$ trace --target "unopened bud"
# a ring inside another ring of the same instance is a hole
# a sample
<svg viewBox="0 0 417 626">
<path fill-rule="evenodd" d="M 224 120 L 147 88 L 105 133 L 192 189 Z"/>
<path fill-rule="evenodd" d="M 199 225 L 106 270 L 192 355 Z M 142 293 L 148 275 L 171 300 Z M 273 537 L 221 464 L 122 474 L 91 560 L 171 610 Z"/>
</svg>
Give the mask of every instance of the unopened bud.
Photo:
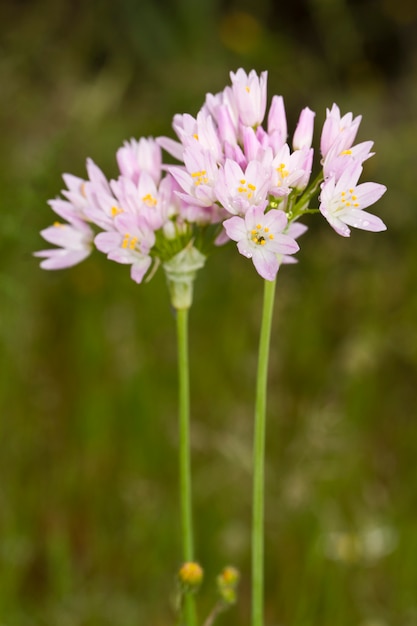
<svg viewBox="0 0 417 626">
<path fill-rule="evenodd" d="M 187 562 L 182 565 L 178 573 L 179 579 L 185 589 L 189 590 L 193 590 L 197 588 L 201 583 L 203 579 L 203 569 L 198 563 L 194 562 Z"/>
<path fill-rule="evenodd" d="M 219 592 L 223 601 L 227 604 L 234 604 L 236 601 L 236 591 L 238 583 L 239 583 L 240 575 L 239 571 L 233 566 L 226 566 L 222 571 L 217 578 L 217 583 Z"/>
</svg>

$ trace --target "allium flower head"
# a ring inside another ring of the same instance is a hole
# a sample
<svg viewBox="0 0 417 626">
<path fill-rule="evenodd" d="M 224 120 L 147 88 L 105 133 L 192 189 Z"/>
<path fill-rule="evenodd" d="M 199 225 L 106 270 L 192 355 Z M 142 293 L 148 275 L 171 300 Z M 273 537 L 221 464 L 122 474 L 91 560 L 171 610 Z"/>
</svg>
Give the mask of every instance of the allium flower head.
<svg viewBox="0 0 417 626">
<path fill-rule="evenodd" d="M 57 223 L 41 232 L 44 238 L 59 247 L 37 253 L 43 260 L 41 266 L 52 269 L 74 265 L 91 252 L 92 243 L 110 259 L 130 265 L 132 278 L 141 283 L 152 264 L 163 266 L 172 294 L 177 280 L 191 283 L 198 268 L 202 268 L 208 249 L 232 240 L 236 241 L 240 253 L 251 258 L 259 274 L 268 280 L 273 280 L 280 264 L 296 262 L 292 255 L 299 249 L 295 239 L 308 228 L 299 220 L 307 214 L 320 212 L 340 235 L 349 236 L 351 226 L 371 231 L 385 231 L 383 220 L 363 210 L 383 196 L 385 187 L 376 183 L 358 183 L 364 161 L 372 156 L 373 141 L 365 141 L 354 145 L 361 119 L 349 113 L 342 115 L 336 103 L 327 111 L 320 138 L 321 168 L 311 182 L 314 154 L 312 146 L 315 112 L 306 107 L 301 111 L 292 139 L 288 139 L 288 129 L 284 101 L 281 95 L 273 95 L 265 123 L 267 95 L 267 72 L 258 73 L 240 68 L 230 74 L 231 84 L 215 95 L 208 94 L 196 116 L 189 113 L 175 114 L 172 125 L 178 139 L 168 137 L 132 139 L 118 149 L 116 155 L 119 172 L 115 180 L 108 180 L 102 171 L 91 159 L 87 160 L 87 180 L 65 173 L 66 189 L 61 192 L 64 198 L 51 200 L 51 207 L 66 224 Z M 176 308 L 189 307 L 192 291 L 183 299 L 179 291 L 170 299 Z M 164 164 L 162 149 L 178 160 L 177 164 Z"/>
</svg>

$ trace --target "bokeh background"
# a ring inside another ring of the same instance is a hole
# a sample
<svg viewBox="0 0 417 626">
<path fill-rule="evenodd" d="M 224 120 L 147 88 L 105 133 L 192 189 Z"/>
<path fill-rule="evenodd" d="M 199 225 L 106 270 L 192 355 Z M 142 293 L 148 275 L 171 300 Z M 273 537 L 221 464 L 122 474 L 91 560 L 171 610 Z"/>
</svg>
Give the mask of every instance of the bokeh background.
<svg viewBox="0 0 417 626">
<path fill-rule="evenodd" d="M 0 626 L 156 626 L 176 623 L 171 603 L 180 556 L 178 513 L 175 327 L 162 274 L 140 287 L 131 282 L 127 268 L 110 262 L 97 253 L 78 267 L 60 272 L 42 272 L 31 252 L 45 246 L 38 233 L 55 219 L 46 201 L 60 193 L 62 171 L 84 176 L 86 156 L 92 157 L 110 177 L 116 174 L 115 151 L 127 138 L 171 133 L 171 119 L 176 112 L 196 113 L 208 93 L 222 90 L 237 67 L 269 71 L 269 94 L 284 95 L 291 130 L 303 106 L 315 109 L 318 130 L 331 103 L 363 116 L 359 140 L 375 139 L 376 156 L 366 163 L 365 178 L 386 184 L 389 190 L 374 209 L 389 226 L 386 234 L 356 232 L 346 241 L 315 215 L 303 240 L 298 264 L 280 271 L 272 344 L 268 424 L 266 542 L 266 625 L 271 626 L 413 626 L 417 624 L 417 256 L 416 148 L 417 130 L 417 6 L 414 0 L 247 0 L 243 2 L 212 0 L 96 0 L 5 0 L 0 7 L 0 138 L 1 215 L 0 226 L 1 453 L 0 460 Z M 253 392 L 263 283 L 232 245 L 212 256 L 197 282 L 191 318 L 192 428 L 197 555 L 207 574 L 198 599 L 202 619 L 215 602 L 215 577 L 223 566 L 232 562 L 243 573 L 239 603 L 218 622 L 234 626 L 249 624 L 250 519 Z"/>
</svg>

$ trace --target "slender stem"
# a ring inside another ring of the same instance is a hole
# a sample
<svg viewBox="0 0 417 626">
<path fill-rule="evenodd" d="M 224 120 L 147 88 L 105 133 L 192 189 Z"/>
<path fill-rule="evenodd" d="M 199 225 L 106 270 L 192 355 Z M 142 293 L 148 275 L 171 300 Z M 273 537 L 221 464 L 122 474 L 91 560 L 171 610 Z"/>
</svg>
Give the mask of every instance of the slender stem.
<svg viewBox="0 0 417 626">
<path fill-rule="evenodd" d="M 255 424 L 253 458 L 253 502 L 252 525 L 252 626 L 263 626 L 264 621 L 263 610 L 264 584 L 264 500 L 266 409 L 268 366 L 269 350 L 275 291 L 276 281 L 264 281 L 264 295 L 262 319 L 259 346 L 255 412 Z"/>
<path fill-rule="evenodd" d="M 178 368 L 179 376 L 179 443 L 181 519 L 182 547 L 182 557 L 184 562 L 194 561 L 192 513 L 191 459 L 190 450 L 190 409 L 188 341 L 188 308 L 179 308 L 177 313 Z M 188 593 L 185 598 L 185 618 L 187 626 L 195 626 L 196 622 L 195 604 L 192 594 Z"/>
</svg>

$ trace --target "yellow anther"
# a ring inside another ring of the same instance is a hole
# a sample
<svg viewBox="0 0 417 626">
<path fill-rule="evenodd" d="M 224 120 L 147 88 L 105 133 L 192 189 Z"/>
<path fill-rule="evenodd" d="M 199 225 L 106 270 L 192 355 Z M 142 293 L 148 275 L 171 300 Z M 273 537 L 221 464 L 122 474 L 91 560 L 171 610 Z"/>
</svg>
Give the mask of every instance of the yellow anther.
<svg viewBox="0 0 417 626">
<path fill-rule="evenodd" d="M 202 171 L 198 171 L 191 173 L 192 178 L 195 178 L 194 182 L 195 186 L 198 186 L 202 184 L 208 184 L 209 181 L 206 170 L 200 170 Z"/>
<path fill-rule="evenodd" d="M 125 249 L 130 248 L 128 249 L 133 250 L 135 249 L 138 242 L 138 238 L 136 237 L 131 237 L 128 233 L 126 234 L 125 234 L 121 244 L 121 248 Z"/>
<path fill-rule="evenodd" d="M 248 186 L 248 187 L 251 191 L 255 191 L 256 190 L 256 186 L 253 185 L 249 183 L 247 186 Z"/>
<path fill-rule="evenodd" d="M 259 231 L 262 227 L 262 225 L 261 224 L 257 224 L 256 227 Z"/>
<path fill-rule="evenodd" d="M 149 207 L 154 207 L 157 203 L 157 199 L 154 197 L 149 193 L 142 197 L 142 201 Z"/>
<path fill-rule="evenodd" d="M 249 94 L 250 91 L 250 87 L 248 86 L 246 86 L 245 89 Z"/>
<path fill-rule="evenodd" d="M 269 237 L 270 240 L 273 240 L 274 239 L 274 235 L 272 234 L 270 234 Z M 265 233 L 266 231 L 268 229 L 265 229 Z"/>
<path fill-rule="evenodd" d="M 59 228 L 64 226 L 65 225 L 57 221 L 56 220 L 53 224 L 54 227 Z"/>
<path fill-rule="evenodd" d="M 245 179 L 241 179 L 240 182 L 243 186 L 244 185 L 246 184 L 246 180 Z"/>
<path fill-rule="evenodd" d="M 340 153 L 341 157 L 343 155 L 350 155 L 352 154 L 352 150 L 348 149 L 349 150 L 345 150 Z"/>
<path fill-rule="evenodd" d="M 111 214 L 113 218 L 121 213 L 123 213 L 123 209 L 120 208 L 116 206 L 113 206 L 111 209 Z"/>
<path fill-rule="evenodd" d="M 265 233 L 268 233 L 269 232 L 269 228 L 267 227 L 265 227 L 264 230 Z"/>
<path fill-rule="evenodd" d="M 199 137 L 197 133 L 195 133 L 194 132 L 193 136 L 198 142 Z"/>
<path fill-rule="evenodd" d="M 282 163 L 275 169 L 282 178 L 286 178 L 289 174 L 289 172 L 286 168 L 285 170 L 285 163 Z M 279 179 L 278 181 L 278 186 L 282 185 L 281 184 L 281 182 Z"/>
</svg>

